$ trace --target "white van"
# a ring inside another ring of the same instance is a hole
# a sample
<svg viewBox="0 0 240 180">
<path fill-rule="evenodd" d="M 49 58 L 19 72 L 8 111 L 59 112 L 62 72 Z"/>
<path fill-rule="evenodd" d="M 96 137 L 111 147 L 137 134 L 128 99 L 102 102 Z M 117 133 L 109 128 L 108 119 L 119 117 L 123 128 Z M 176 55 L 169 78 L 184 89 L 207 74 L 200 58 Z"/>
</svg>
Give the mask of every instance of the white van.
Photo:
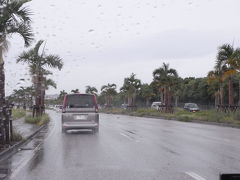
<svg viewBox="0 0 240 180">
<path fill-rule="evenodd" d="M 153 102 L 151 106 L 152 110 L 153 109 L 159 110 L 160 107 L 158 106 L 162 105 L 162 102 Z"/>
</svg>

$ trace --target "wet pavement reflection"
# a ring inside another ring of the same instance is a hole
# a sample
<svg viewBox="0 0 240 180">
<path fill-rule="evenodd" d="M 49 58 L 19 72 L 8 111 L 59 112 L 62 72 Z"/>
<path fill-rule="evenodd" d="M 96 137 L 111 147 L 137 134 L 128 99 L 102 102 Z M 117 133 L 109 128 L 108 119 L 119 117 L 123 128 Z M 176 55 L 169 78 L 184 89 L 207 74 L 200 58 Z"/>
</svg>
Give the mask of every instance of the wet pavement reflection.
<svg viewBox="0 0 240 180">
<path fill-rule="evenodd" d="M 61 133 L 61 113 L 52 111 L 48 111 L 52 119 L 49 125 L 49 130 L 44 130 L 18 153 L 12 158 L 6 161 L 4 168 L 10 171 L 9 179 L 59 179 L 57 180 L 66 179 L 127 179 L 180 179 L 178 180 L 191 179 L 196 175 L 206 179 L 218 179 L 220 173 L 235 173 L 240 172 L 240 148 L 239 144 L 240 136 L 240 129 L 222 127 L 192 123 L 187 123 L 155 119 L 139 118 L 127 116 L 100 114 L 100 128 L 99 133 L 95 133 L 90 130 L 72 131 L 65 133 Z"/>
</svg>

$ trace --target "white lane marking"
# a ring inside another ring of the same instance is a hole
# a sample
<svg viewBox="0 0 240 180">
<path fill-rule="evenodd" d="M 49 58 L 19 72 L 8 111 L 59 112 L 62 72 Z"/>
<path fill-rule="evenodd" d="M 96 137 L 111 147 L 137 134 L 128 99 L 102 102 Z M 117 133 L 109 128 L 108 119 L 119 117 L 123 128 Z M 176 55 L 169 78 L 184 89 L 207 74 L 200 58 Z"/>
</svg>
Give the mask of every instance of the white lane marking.
<svg viewBox="0 0 240 180">
<path fill-rule="evenodd" d="M 139 140 L 133 140 L 135 139 L 130 136 L 123 133 L 121 133 L 119 134 L 127 138 L 132 141 L 134 141 L 138 143 L 141 141 Z"/>
<path fill-rule="evenodd" d="M 121 133 L 119 134 L 131 140 L 134 140 L 132 138 L 127 135 L 123 133 Z"/>
<path fill-rule="evenodd" d="M 208 180 L 204 178 L 197 174 L 193 172 L 185 172 L 186 174 L 197 180 Z"/>
</svg>

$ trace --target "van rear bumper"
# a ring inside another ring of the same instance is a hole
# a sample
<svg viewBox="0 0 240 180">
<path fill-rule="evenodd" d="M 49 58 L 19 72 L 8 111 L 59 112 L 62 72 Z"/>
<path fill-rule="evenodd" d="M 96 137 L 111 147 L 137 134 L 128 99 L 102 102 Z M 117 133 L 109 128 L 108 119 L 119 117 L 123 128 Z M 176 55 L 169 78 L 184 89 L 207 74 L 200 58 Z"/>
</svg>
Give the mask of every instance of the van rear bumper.
<svg viewBox="0 0 240 180">
<path fill-rule="evenodd" d="M 65 129 L 89 129 L 87 128 L 91 129 L 96 128 L 100 125 L 97 123 L 66 123 L 66 122 L 62 124 L 62 127 Z"/>
</svg>

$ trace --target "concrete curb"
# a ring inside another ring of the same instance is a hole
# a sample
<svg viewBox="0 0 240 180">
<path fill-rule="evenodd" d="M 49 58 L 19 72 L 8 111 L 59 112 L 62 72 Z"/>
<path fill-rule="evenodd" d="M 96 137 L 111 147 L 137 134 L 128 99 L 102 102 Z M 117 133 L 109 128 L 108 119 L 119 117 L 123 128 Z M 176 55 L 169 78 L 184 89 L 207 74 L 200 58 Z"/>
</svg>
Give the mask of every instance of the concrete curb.
<svg viewBox="0 0 240 180">
<path fill-rule="evenodd" d="M 0 161 L 6 160 L 8 158 L 18 152 L 18 149 L 23 145 L 28 142 L 29 142 L 29 140 L 39 133 L 39 132 L 47 126 L 47 124 L 43 124 L 45 125 L 40 126 L 37 130 L 26 138 L 21 141 L 17 143 L 5 150 L 0 153 Z"/>
<path fill-rule="evenodd" d="M 168 120 L 173 121 L 184 122 L 189 123 L 187 122 L 193 123 L 204 124 L 208 125 L 212 125 L 224 127 L 236 128 L 240 129 L 240 125 L 233 124 L 223 123 L 214 122 L 208 121 L 192 120 L 187 121 L 183 121 L 175 119 L 167 119 L 163 117 L 153 116 L 140 116 L 132 115 L 117 113 L 109 113 L 101 112 L 99 113 L 108 114 L 119 115 L 123 115 L 137 117 L 150 118 L 155 119 Z"/>
</svg>

